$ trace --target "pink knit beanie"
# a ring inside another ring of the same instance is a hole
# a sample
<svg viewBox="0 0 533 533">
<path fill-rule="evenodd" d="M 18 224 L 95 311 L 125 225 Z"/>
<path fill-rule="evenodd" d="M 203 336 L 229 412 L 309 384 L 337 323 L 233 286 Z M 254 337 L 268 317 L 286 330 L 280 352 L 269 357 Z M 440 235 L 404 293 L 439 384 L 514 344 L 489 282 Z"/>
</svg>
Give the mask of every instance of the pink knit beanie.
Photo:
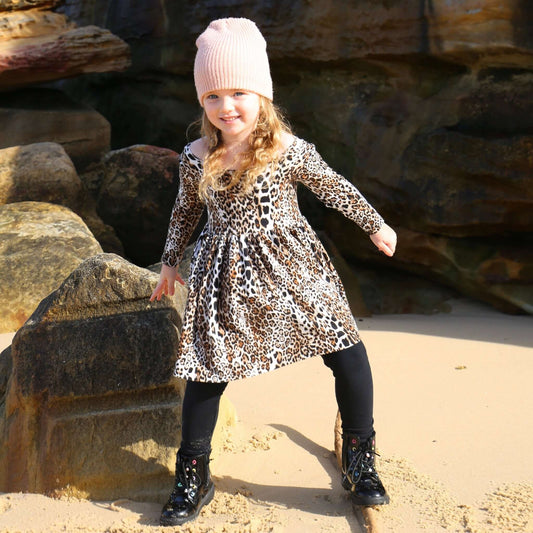
<svg viewBox="0 0 533 533">
<path fill-rule="evenodd" d="M 194 76 L 198 99 L 202 105 L 202 100 L 204 95 L 209 92 L 224 89 L 241 89 L 254 92 L 273 100 L 273 91 L 265 40 L 254 22 L 244 18 L 227 18 L 213 21 L 199 37 L 196 42 L 197 50 L 194 67 Z"/>
</svg>

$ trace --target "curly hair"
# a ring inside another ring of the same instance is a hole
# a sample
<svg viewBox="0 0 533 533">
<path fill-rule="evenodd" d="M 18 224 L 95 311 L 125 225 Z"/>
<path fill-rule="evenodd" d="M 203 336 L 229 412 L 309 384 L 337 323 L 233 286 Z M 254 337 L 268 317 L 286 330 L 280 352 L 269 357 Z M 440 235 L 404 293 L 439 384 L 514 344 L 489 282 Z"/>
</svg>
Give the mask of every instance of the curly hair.
<svg viewBox="0 0 533 533">
<path fill-rule="evenodd" d="M 229 170 L 222 165 L 222 158 L 225 152 L 225 148 L 220 130 L 209 121 L 204 110 L 201 120 L 201 134 L 207 139 L 208 145 L 207 153 L 203 163 L 203 174 L 199 183 L 199 196 L 205 201 L 208 196 L 208 190 L 223 191 L 231 189 L 237 185 L 241 185 L 240 193 L 245 194 L 249 191 L 259 175 L 264 172 L 269 164 L 275 165 L 283 146 L 282 143 L 283 133 L 291 133 L 291 129 L 280 110 L 272 101 L 260 95 L 260 108 L 256 127 L 250 136 L 248 149 L 241 156 L 239 166 L 232 173 L 229 180 L 224 181 L 220 178 Z"/>
</svg>

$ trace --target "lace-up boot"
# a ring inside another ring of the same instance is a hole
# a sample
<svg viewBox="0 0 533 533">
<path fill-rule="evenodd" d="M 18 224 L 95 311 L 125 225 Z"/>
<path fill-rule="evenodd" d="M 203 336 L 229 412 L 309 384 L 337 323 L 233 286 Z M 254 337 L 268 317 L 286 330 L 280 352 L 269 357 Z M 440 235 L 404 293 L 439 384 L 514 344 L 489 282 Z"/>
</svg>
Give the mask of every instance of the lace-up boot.
<svg viewBox="0 0 533 533">
<path fill-rule="evenodd" d="M 367 506 L 380 505 L 389 503 L 389 498 L 375 468 L 375 433 L 364 442 L 357 435 L 349 433 L 344 433 L 343 438 L 342 461 L 342 485 L 346 490 L 350 490 L 353 504 Z"/>
<path fill-rule="evenodd" d="M 210 476 L 209 467 L 209 454 L 194 456 L 184 456 L 178 450 L 176 462 L 176 475 L 174 488 L 167 502 L 162 510 L 160 521 L 161 526 L 173 526 L 180 525 L 196 518 L 202 507 L 210 502 L 214 495 L 214 486 Z"/>
</svg>

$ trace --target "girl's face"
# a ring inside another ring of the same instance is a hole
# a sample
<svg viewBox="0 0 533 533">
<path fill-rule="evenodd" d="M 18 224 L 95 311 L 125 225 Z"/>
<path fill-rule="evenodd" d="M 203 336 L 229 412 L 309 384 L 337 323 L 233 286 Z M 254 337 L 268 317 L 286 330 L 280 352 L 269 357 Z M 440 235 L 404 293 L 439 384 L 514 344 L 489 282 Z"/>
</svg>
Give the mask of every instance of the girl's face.
<svg viewBox="0 0 533 533">
<path fill-rule="evenodd" d="M 208 93 L 203 99 L 203 104 L 207 117 L 212 124 L 222 132 L 222 139 L 226 142 L 242 141 L 247 140 L 249 136 L 255 129 L 260 109 L 260 97 L 256 93 L 248 91 L 236 89 L 219 90 Z"/>
</svg>

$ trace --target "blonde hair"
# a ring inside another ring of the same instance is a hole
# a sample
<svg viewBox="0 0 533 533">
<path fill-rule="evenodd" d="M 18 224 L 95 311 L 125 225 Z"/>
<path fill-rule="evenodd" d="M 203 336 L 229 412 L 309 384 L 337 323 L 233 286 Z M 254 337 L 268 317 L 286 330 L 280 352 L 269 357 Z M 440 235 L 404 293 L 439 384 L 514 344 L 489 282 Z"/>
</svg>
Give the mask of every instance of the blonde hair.
<svg viewBox="0 0 533 533">
<path fill-rule="evenodd" d="M 201 122 L 201 133 L 206 139 L 208 143 L 208 149 L 203 164 L 203 174 L 199 183 L 199 196 L 205 201 L 208 196 L 208 188 L 217 191 L 225 191 L 241 184 L 240 193 L 244 194 L 248 192 L 259 175 L 264 172 L 269 164 L 275 165 L 283 146 L 282 141 L 283 133 L 291 133 L 291 129 L 277 106 L 269 99 L 260 95 L 260 107 L 256 127 L 250 136 L 249 148 L 243 153 L 238 166 L 231 175 L 229 181 L 223 182 L 221 178 L 229 170 L 222 165 L 222 159 L 226 149 L 223 143 L 221 133 L 208 119 L 204 110 Z"/>
</svg>

